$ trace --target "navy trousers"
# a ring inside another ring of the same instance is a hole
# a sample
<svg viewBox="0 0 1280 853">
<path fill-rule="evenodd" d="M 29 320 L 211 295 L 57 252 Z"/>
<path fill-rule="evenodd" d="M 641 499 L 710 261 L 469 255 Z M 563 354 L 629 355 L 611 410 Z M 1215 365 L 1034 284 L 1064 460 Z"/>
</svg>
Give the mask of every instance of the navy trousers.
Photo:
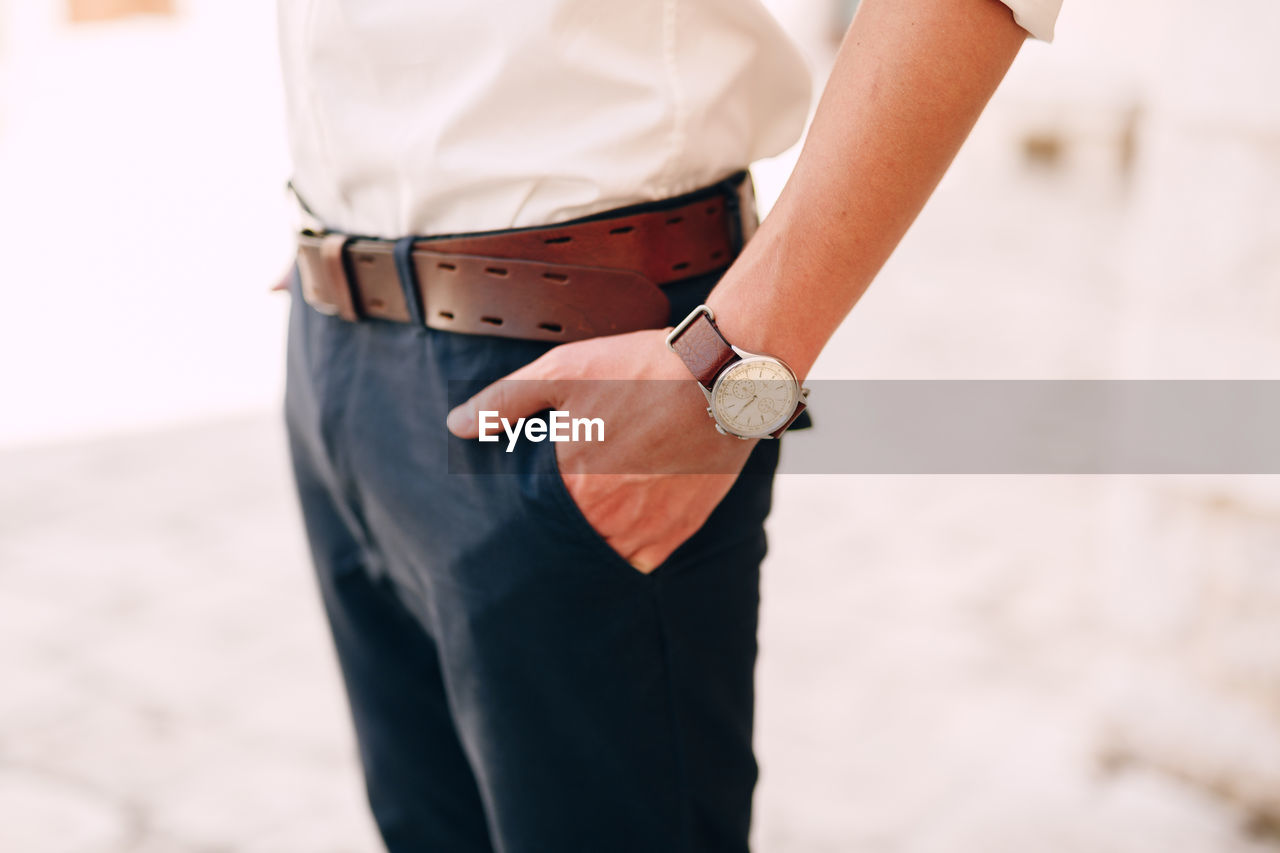
<svg viewBox="0 0 1280 853">
<path fill-rule="evenodd" d="M 753 685 L 761 561 L 778 441 L 761 441 L 729 494 L 702 528 L 649 576 L 636 571 L 589 526 L 557 474 L 553 443 L 522 443 L 509 455 L 500 444 L 463 443 L 445 432 L 448 406 L 542 354 L 547 344 L 458 334 L 381 321 L 350 323 L 318 313 L 303 301 L 295 274 L 288 342 L 285 414 L 293 468 L 312 557 L 345 682 L 373 814 L 391 853 L 577 853 L 746 851 L 756 767 L 752 749 Z M 701 301 L 717 278 L 711 274 L 669 287 L 674 323 Z"/>
</svg>

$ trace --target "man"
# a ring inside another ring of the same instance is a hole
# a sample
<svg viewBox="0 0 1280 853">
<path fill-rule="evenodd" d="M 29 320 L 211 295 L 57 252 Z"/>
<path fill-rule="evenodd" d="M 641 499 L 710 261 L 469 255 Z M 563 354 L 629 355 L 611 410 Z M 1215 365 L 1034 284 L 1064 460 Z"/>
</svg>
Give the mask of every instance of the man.
<svg viewBox="0 0 1280 853">
<path fill-rule="evenodd" d="M 758 575 L 779 436 L 804 410 L 798 383 L 924 204 L 1028 34 L 1049 38 L 1059 0 L 865 0 L 846 36 L 793 176 L 756 234 L 743 167 L 794 142 L 808 109 L 808 77 L 801 60 L 756 0 L 533 0 L 482 4 L 377 0 L 282 0 L 280 23 L 297 191 L 316 220 L 302 240 L 290 333 L 286 412 L 297 487 L 356 725 L 370 802 L 390 851 L 745 851 L 756 768 L 751 746 Z M 490 411 L 513 421 L 548 408 L 590 412 L 623 431 L 607 443 L 527 444 L 519 454 L 474 441 Z M 568 379 L 666 379 L 670 382 L 569 383 Z M 777 397 L 747 392 L 767 378 Z"/>
</svg>

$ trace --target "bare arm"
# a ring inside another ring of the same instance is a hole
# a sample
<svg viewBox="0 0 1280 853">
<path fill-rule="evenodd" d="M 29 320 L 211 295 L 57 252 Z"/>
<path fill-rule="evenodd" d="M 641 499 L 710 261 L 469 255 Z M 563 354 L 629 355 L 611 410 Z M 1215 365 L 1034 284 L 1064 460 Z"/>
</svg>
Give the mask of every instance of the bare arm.
<svg viewBox="0 0 1280 853">
<path fill-rule="evenodd" d="M 796 167 L 777 205 L 708 298 L 726 338 L 744 349 L 780 356 L 804 376 L 829 338 L 870 283 L 927 200 L 1012 61 L 1026 35 L 998 0 L 864 0 L 844 41 Z M 644 472 L 645 460 L 662 459 L 667 470 L 738 472 L 755 443 L 721 436 L 705 413 L 705 401 L 693 382 L 561 383 L 564 378 L 690 379 L 688 369 L 665 345 L 665 330 L 651 330 L 562 344 L 509 377 L 543 382 L 494 383 L 450 414 L 448 427 L 461 438 L 478 435 L 477 410 L 496 410 L 512 420 L 548 408 L 588 411 L 608 423 L 626 424 L 626 439 L 610 445 L 607 460 L 593 444 L 557 445 L 557 458 L 567 487 L 585 517 L 610 546 L 641 571 L 652 571 L 701 525 L 734 483 L 736 474 L 666 475 L 591 474 L 601 470 Z"/>
<path fill-rule="evenodd" d="M 792 176 L 761 228 L 708 299 L 727 338 L 748 350 L 776 354 L 805 375 L 823 346 L 881 268 L 934 189 L 1013 60 L 1026 35 L 1004 5 L 994 0 L 864 0 L 845 38 Z"/>
</svg>

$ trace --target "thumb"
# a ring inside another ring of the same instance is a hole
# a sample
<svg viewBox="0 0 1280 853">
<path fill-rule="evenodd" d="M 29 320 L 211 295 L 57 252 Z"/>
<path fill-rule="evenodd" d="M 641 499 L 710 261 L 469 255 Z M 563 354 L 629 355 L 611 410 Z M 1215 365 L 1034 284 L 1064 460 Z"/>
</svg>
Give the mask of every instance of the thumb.
<svg viewBox="0 0 1280 853">
<path fill-rule="evenodd" d="M 513 422 L 517 419 L 558 405 L 558 395 L 555 381 L 546 378 L 539 359 L 495 382 L 449 412 L 446 422 L 447 429 L 458 438 L 475 438 L 479 436 L 479 412 L 495 412 Z"/>
</svg>

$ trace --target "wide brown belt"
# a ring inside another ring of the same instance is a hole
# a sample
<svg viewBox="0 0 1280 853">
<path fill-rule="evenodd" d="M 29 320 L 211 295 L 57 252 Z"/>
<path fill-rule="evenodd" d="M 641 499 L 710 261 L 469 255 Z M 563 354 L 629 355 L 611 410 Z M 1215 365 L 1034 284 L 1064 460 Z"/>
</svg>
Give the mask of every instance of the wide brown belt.
<svg viewBox="0 0 1280 853">
<path fill-rule="evenodd" d="M 352 321 L 370 318 L 418 324 L 454 332 L 551 341 L 566 341 L 666 326 L 670 307 L 661 286 L 728 266 L 758 223 L 750 175 L 740 172 L 725 181 L 673 199 L 633 206 L 559 225 L 395 241 L 305 230 L 298 237 L 298 266 L 304 299 L 319 311 Z"/>
</svg>

